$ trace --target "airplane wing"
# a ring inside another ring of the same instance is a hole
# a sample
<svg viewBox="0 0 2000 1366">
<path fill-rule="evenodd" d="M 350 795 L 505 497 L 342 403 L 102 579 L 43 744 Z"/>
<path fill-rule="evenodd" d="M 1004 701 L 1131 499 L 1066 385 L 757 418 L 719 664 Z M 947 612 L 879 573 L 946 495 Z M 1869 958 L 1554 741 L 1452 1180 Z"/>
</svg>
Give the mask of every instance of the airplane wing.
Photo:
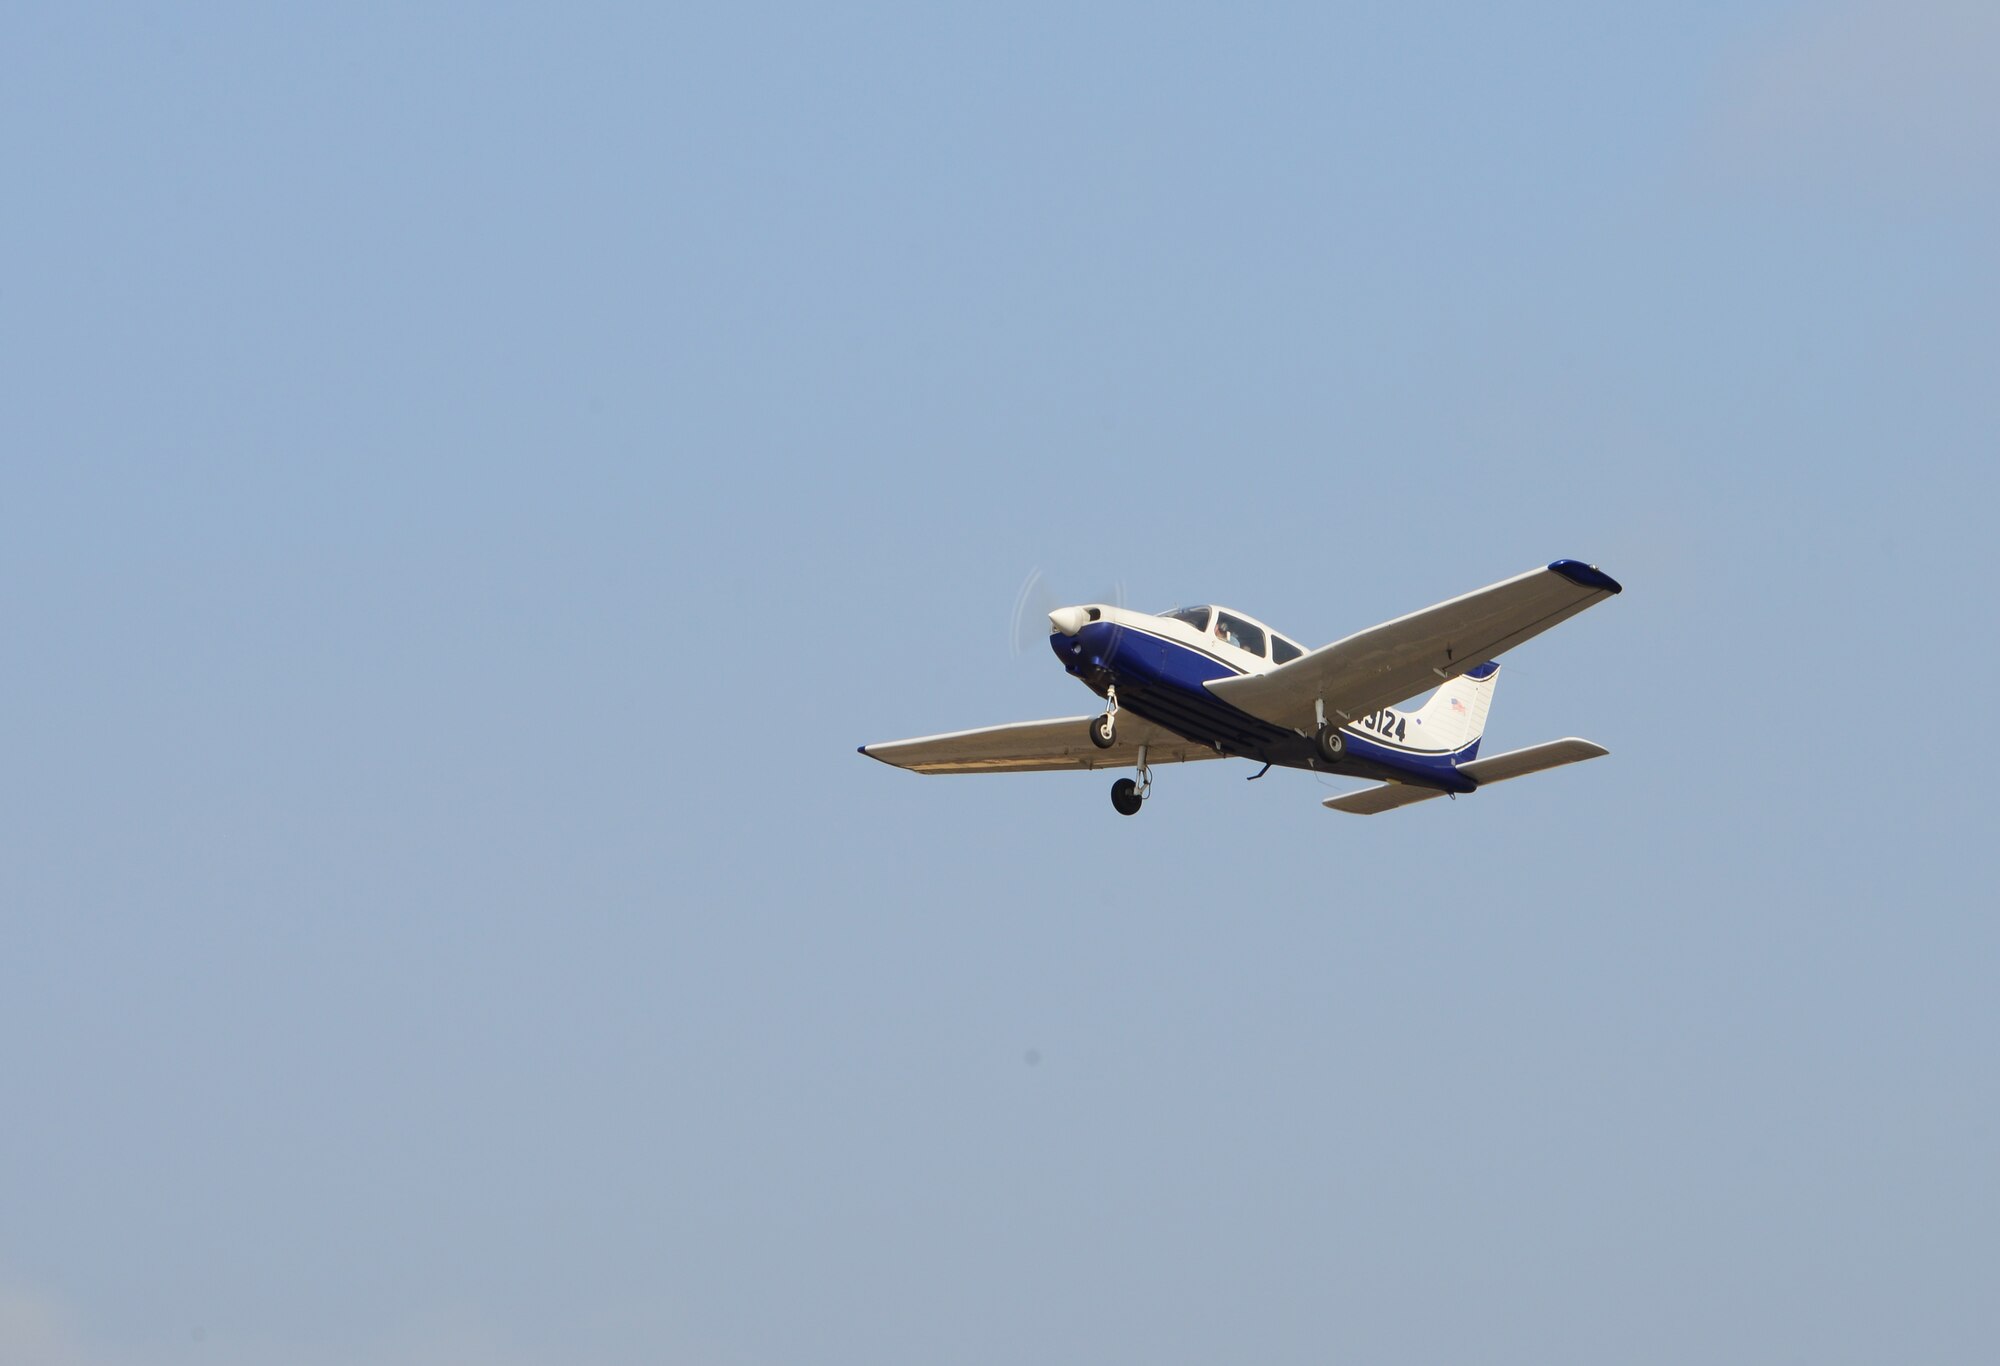
<svg viewBox="0 0 2000 1366">
<path fill-rule="evenodd" d="M 1622 590 L 1612 577 L 1572 559 L 1560 561 L 1363 631 L 1265 673 L 1214 680 L 1205 684 L 1216 697 L 1253 716 L 1310 735 L 1316 730 L 1316 701 L 1324 699 L 1329 723 L 1337 725 L 1410 698 L 1464 672 Z"/>
<path fill-rule="evenodd" d="M 1609 752 L 1593 742 L 1572 737 L 1476 760 L 1458 767 L 1482 786 L 1605 755 Z M 1327 808 L 1349 813 L 1370 815 L 1445 795 L 1435 789 L 1400 783 L 1388 783 L 1352 791 L 1322 802 Z"/>
<path fill-rule="evenodd" d="M 1092 717 L 1081 716 L 1009 724 L 926 737 L 860 746 L 859 752 L 892 765 L 927 774 L 1080 770 L 1134 767 L 1139 746 L 1146 745 L 1148 765 L 1221 758 L 1221 753 L 1123 711 L 1118 718 L 1117 741 L 1110 749 L 1097 749 L 1087 734 Z"/>
</svg>

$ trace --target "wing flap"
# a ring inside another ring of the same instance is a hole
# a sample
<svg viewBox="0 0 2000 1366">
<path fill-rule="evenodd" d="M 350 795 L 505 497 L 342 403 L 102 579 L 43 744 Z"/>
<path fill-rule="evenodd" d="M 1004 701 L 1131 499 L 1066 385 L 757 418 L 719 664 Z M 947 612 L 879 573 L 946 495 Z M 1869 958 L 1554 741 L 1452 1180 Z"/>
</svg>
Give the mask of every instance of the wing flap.
<svg viewBox="0 0 2000 1366">
<path fill-rule="evenodd" d="M 1117 725 L 1117 741 L 1111 748 L 1099 749 L 1088 738 L 1089 717 L 1081 716 L 1007 724 L 958 732 L 861 746 L 858 752 L 891 765 L 928 774 L 1085 770 L 1134 767 L 1140 745 L 1146 745 L 1148 765 L 1221 758 L 1218 752 L 1123 711 Z"/>
<path fill-rule="evenodd" d="M 1348 721 L 1415 696 L 1492 658 L 1622 590 L 1616 581 L 1590 566 L 1565 559 L 1363 631 L 1265 673 L 1215 680 L 1205 684 L 1216 697 L 1260 719 L 1309 734 L 1316 724 L 1316 702 L 1324 699 L 1330 722 Z"/>
</svg>

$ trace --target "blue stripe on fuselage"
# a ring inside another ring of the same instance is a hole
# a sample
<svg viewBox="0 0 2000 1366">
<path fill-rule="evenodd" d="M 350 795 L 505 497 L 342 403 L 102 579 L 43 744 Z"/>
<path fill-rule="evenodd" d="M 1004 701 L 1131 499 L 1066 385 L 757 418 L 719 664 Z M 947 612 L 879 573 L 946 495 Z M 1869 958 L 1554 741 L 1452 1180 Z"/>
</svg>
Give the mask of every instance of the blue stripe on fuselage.
<svg viewBox="0 0 2000 1366">
<path fill-rule="evenodd" d="M 1069 672 L 1101 691 L 1104 683 L 1117 686 L 1120 705 L 1193 741 L 1261 762 L 1304 769 L 1327 769 L 1308 738 L 1242 711 L 1216 698 L 1203 684 L 1246 672 L 1200 649 L 1131 625 L 1102 622 L 1086 624 L 1074 637 L 1051 633 L 1050 646 Z M 1469 792 L 1477 785 L 1460 773 L 1449 754 L 1427 756 L 1379 744 L 1348 727 L 1348 755 L 1332 771 L 1357 776 L 1405 780 L 1448 791 Z"/>
<path fill-rule="evenodd" d="M 1064 645 L 1081 645 L 1081 658 L 1094 660 L 1118 674 L 1122 682 L 1128 675 L 1133 681 L 1194 691 L 1210 680 L 1236 676 L 1244 671 L 1207 652 L 1137 627 L 1102 622 L 1087 624 L 1073 640 L 1055 634 L 1051 638 L 1058 654 L 1067 664 L 1078 655 L 1065 651 Z"/>
<path fill-rule="evenodd" d="M 1236 676 L 1243 671 L 1205 651 L 1133 626 L 1102 622 L 1085 625 L 1074 638 L 1053 632 L 1050 645 L 1067 670 L 1101 692 L 1106 684 L 1117 686 L 1120 705 L 1187 738 L 1238 755 L 1261 757 L 1274 746 L 1283 747 L 1297 736 L 1221 702 L 1202 685 L 1209 680 Z"/>
<path fill-rule="evenodd" d="M 1470 792 L 1478 785 L 1458 769 L 1454 756 L 1465 754 L 1465 750 L 1444 754 L 1426 755 L 1384 746 L 1351 728 L 1345 728 L 1349 758 L 1341 763 L 1339 770 L 1345 774 L 1356 761 L 1393 773 L 1397 777 L 1415 781 L 1451 792 Z"/>
</svg>

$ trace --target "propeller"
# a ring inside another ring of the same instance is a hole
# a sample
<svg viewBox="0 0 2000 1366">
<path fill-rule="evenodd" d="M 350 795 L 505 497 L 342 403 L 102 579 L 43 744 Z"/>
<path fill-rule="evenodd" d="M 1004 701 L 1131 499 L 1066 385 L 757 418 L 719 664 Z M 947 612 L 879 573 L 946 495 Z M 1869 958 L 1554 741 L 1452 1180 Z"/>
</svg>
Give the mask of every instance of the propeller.
<svg viewBox="0 0 2000 1366">
<path fill-rule="evenodd" d="M 1124 584 L 1115 581 L 1108 593 L 1092 597 L 1061 597 L 1038 567 L 1027 575 L 1016 594 L 1010 625 L 1009 640 L 1011 654 L 1017 658 L 1026 652 L 1046 649 L 1046 640 L 1051 631 L 1050 614 L 1063 608 L 1092 602 L 1121 608 L 1125 605 Z"/>
</svg>

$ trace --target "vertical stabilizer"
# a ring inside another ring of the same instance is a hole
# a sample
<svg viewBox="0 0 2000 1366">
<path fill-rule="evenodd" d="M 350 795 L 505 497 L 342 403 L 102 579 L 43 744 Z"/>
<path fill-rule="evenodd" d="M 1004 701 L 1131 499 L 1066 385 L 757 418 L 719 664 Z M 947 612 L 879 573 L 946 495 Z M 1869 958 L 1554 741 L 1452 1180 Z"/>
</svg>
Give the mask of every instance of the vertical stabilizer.
<svg viewBox="0 0 2000 1366">
<path fill-rule="evenodd" d="M 1397 713 L 1408 721 L 1407 727 L 1398 727 L 1408 744 L 1428 752 L 1451 753 L 1459 763 L 1474 758 L 1485 726 L 1500 665 L 1490 660 L 1441 686 L 1419 709 Z"/>
</svg>

